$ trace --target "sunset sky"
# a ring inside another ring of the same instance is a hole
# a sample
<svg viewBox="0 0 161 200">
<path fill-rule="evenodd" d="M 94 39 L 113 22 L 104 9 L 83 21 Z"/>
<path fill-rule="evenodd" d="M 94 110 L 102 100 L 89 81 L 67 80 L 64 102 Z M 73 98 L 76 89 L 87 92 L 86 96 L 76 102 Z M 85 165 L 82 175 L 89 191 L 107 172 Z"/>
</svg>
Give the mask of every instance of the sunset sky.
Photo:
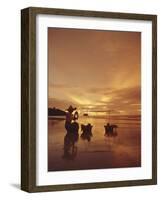
<svg viewBox="0 0 161 200">
<path fill-rule="evenodd" d="M 136 115 L 140 114 L 141 104 L 141 55 L 141 33 L 139 32 L 100 31 L 94 30 L 64 29 L 62 28 L 48 28 L 48 107 L 56 107 L 64 110 L 71 105 L 76 106 L 81 113 L 89 112 L 93 115 L 98 114 L 102 115 L 106 114 L 108 110 L 113 110 L 113 114 L 124 115 Z"/>
</svg>

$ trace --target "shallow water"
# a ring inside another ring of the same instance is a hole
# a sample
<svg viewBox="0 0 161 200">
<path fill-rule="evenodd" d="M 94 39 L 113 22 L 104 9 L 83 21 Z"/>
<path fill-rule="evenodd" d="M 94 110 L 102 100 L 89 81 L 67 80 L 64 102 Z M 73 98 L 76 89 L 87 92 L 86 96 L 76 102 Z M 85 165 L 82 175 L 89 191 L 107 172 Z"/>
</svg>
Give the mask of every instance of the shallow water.
<svg viewBox="0 0 161 200">
<path fill-rule="evenodd" d="M 112 124 L 118 124 L 117 132 L 109 136 L 105 135 L 104 125 L 107 124 L 107 119 L 103 118 L 89 117 L 81 117 L 78 121 L 79 125 L 91 123 L 93 125 L 92 132 L 92 136 L 87 138 L 82 138 L 80 127 L 79 130 L 79 136 L 70 137 L 66 136 L 66 131 L 64 127 L 65 120 L 59 120 L 49 119 L 48 122 L 48 170 L 51 171 L 72 170 L 93 169 L 111 168 L 134 167 L 141 167 L 141 133 L 140 118 L 134 117 L 130 118 L 126 116 L 127 117 L 111 117 L 110 122 Z"/>
</svg>

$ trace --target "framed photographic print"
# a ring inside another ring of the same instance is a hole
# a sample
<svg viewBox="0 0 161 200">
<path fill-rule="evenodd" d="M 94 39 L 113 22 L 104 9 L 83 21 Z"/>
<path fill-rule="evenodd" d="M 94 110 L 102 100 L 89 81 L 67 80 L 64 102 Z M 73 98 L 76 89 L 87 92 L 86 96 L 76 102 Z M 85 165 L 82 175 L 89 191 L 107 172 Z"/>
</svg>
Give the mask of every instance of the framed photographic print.
<svg viewBox="0 0 161 200">
<path fill-rule="evenodd" d="M 153 185 L 157 183 L 157 16 L 153 15 L 72 10 L 45 8 L 31 8 L 21 10 L 21 65 L 22 69 L 21 84 L 21 108 L 22 112 L 21 123 L 21 188 L 27 192 L 34 192 L 111 187 L 146 185 Z"/>
</svg>

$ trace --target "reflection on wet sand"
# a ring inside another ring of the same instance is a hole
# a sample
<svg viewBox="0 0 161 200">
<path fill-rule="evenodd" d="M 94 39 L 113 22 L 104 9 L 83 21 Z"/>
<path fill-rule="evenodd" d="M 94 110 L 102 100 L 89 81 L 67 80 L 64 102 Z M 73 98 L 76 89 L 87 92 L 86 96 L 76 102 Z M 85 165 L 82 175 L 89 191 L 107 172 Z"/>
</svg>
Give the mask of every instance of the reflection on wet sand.
<svg viewBox="0 0 161 200">
<path fill-rule="evenodd" d="M 74 160 L 74 159 L 77 155 L 77 147 L 75 143 L 77 142 L 79 138 L 79 134 L 77 133 L 67 133 L 64 138 L 64 151 L 63 158 L 69 160 Z"/>
<path fill-rule="evenodd" d="M 141 167 L 141 138 L 140 121 L 138 120 L 114 119 L 114 124 L 111 120 L 111 124 L 119 126 L 116 128 L 109 129 L 105 127 L 107 123 L 106 119 L 102 118 L 81 117 L 78 123 L 80 127 L 77 132 L 64 132 L 64 120 L 48 120 L 48 135 L 49 133 L 48 142 L 48 170 L 51 171 L 74 170 L 91 169 L 113 168 L 130 167 Z"/>
</svg>

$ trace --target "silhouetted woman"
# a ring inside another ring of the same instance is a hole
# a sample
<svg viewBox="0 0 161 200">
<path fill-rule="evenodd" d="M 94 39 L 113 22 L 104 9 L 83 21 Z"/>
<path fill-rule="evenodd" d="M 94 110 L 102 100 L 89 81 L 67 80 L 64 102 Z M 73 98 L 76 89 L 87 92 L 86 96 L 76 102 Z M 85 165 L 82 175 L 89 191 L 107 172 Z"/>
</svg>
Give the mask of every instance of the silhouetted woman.
<svg viewBox="0 0 161 200">
<path fill-rule="evenodd" d="M 77 108 L 73 108 L 72 106 L 69 106 L 69 108 L 67 110 L 66 116 L 65 127 L 68 133 L 78 133 L 79 125 L 76 121 L 78 118 L 78 112 L 76 111 L 73 115 L 73 111 L 77 110 L 76 109 Z"/>
</svg>

